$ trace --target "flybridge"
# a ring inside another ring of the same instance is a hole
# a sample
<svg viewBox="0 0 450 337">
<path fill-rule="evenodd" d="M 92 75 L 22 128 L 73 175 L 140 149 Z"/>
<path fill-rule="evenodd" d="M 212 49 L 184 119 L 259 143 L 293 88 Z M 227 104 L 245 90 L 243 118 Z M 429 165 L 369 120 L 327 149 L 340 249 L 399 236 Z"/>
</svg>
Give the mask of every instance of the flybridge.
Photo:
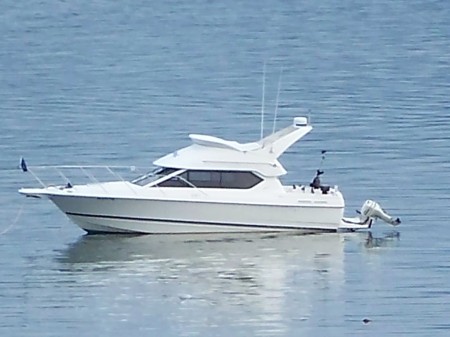
<svg viewBox="0 0 450 337">
<path fill-rule="evenodd" d="M 241 152 L 255 151 L 270 147 L 271 149 L 270 153 L 277 153 L 276 157 L 278 157 L 290 146 L 312 130 L 312 126 L 308 125 L 308 121 L 306 117 L 295 117 L 293 123 L 293 125 L 283 129 L 264 138 L 257 142 L 252 142 L 243 144 L 236 141 L 231 141 L 209 135 L 193 134 L 189 135 L 194 144 L 202 145 L 203 146 L 216 148 L 229 149 Z"/>
<path fill-rule="evenodd" d="M 282 165 L 278 162 L 277 158 L 283 154 L 286 150 L 312 130 L 312 126 L 308 124 L 307 118 L 303 117 L 296 117 L 291 125 L 272 134 L 264 138 L 257 142 L 241 143 L 207 135 L 190 134 L 192 145 L 176 151 L 159 159 L 154 162 L 155 166 L 183 169 L 191 169 L 195 170 L 206 169 L 212 170 L 216 169 L 233 170 L 239 170 L 246 169 L 258 172 L 264 176 L 269 177 L 284 175 L 286 172 Z"/>
</svg>

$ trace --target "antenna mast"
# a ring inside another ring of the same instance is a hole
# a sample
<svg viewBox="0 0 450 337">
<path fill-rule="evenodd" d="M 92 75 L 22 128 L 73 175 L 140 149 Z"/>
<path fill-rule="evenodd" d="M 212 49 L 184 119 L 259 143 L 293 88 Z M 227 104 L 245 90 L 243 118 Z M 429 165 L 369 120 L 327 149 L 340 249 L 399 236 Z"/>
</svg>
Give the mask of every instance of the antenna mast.
<svg viewBox="0 0 450 337">
<path fill-rule="evenodd" d="M 280 69 L 280 74 L 279 78 L 277 94 L 276 100 L 276 104 L 275 108 L 274 117 L 272 133 L 275 133 L 276 124 L 278 109 L 279 98 L 280 92 L 281 83 L 283 68 Z"/>
<path fill-rule="evenodd" d="M 260 137 L 261 141 L 263 139 L 264 127 L 264 114 L 265 96 L 265 80 L 266 66 L 266 62 L 264 62 L 263 69 L 263 77 L 262 94 L 262 98 L 261 117 L 261 132 Z"/>
</svg>

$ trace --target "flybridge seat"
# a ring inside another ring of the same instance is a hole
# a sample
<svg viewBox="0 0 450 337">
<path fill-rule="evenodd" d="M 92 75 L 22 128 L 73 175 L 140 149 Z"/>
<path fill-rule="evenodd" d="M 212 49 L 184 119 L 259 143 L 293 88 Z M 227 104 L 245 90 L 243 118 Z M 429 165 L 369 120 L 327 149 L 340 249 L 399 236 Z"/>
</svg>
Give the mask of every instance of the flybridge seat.
<svg viewBox="0 0 450 337">
<path fill-rule="evenodd" d="M 207 135 L 193 134 L 188 135 L 195 144 L 211 147 L 222 148 L 236 150 L 241 152 L 245 152 L 257 150 L 261 148 L 260 144 L 254 142 L 242 144 L 238 142 L 225 140 L 221 138 L 216 137 Z"/>
</svg>

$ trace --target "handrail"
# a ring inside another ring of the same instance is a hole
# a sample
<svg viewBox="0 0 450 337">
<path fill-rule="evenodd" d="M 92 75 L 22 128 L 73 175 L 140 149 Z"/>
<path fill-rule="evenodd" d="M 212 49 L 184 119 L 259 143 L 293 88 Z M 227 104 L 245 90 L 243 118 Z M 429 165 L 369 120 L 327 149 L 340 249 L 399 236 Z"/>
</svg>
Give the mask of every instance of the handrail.
<svg viewBox="0 0 450 337">
<path fill-rule="evenodd" d="M 91 169 L 103 169 L 116 179 L 126 182 L 126 180 L 117 172 L 114 170 L 123 169 L 129 170 L 129 172 L 135 172 L 140 170 L 135 166 L 120 166 L 98 165 L 56 165 L 34 166 L 28 166 L 25 162 L 21 168 L 25 172 L 29 172 L 42 187 L 46 188 L 51 185 L 44 183 L 44 178 L 38 176 L 37 172 L 35 171 L 46 170 L 46 172 L 54 170 L 63 180 L 64 184 L 71 185 L 76 178 L 93 183 L 98 183 L 105 193 L 109 193 L 102 182 L 105 182 L 107 174 L 103 179 L 95 176 Z M 71 170 L 74 169 L 78 170 L 82 173 L 81 177 L 79 174 L 73 173 L 71 178 L 67 172 L 62 172 L 65 170 Z M 127 184 L 127 187 L 135 194 L 137 193 L 132 187 Z M 148 171 L 148 168 L 144 169 Z"/>
<path fill-rule="evenodd" d="M 27 166 L 28 169 L 38 169 L 57 168 L 66 169 L 87 168 L 99 168 L 126 169 L 130 169 L 130 171 L 134 171 L 140 167 L 132 166 L 134 165 L 129 166 L 125 166 L 105 165 L 51 165 L 31 166 Z"/>
<path fill-rule="evenodd" d="M 76 169 L 80 171 L 86 179 L 93 183 L 98 184 L 101 189 L 106 193 L 108 192 L 100 180 L 89 171 L 89 169 L 104 169 L 112 176 L 123 182 L 129 181 L 123 178 L 120 174 L 114 171 L 118 169 L 126 169 L 133 173 L 140 169 L 135 166 L 120 166 L 98 165 L 56 165 L 34 166 L 28 166 L 25 164 L 25 170 L 22 166 L 22 170 L 30 172 L 33 177 L 46 189 L 49 185 L 45 184 L 41 178 L 40 179 L 34 170 L 49 170 L 53 169 L 64 181 L 67 186 L 73 186 L 72 181 L 68 176 L 61 171 L 65 170 Z M 182 170 L 178 170 L 163 177 L 175 178 L 180 180 L 208 197 L 208 194 L 197 186 L 180 175 L 179 175 Z M 158 173 L 150 172 L 130 181 L 133 185 L 152 176 L 158 177 Z M 137 193 L 131 186 L 127 184 L 127 187 L 135 194 Z M 159 187 L 157 181 L 160 179 L 157 179 L 152 186 Z M 148 171 L 148 168 L 144 169 Z"/>
<path fill-rule="evenodd" d="M 136 184 L 146 179 L 151 177 L 155 177 L 159 175 L 152 173 L 154 172 L 150 172 L 146 174 L 144 174 L 141 176 L 139 176 L 139 177 L 132 180 L 131 183 Z"/>
</svg>

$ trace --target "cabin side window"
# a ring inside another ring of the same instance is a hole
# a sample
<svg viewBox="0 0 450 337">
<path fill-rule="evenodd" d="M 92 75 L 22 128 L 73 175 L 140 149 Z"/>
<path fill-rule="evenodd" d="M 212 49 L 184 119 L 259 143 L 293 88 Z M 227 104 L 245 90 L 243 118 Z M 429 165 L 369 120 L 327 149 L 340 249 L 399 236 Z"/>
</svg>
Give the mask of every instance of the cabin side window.
<svg viewBox="0 0 450 337">
<path fill-rule="evenodd" d="M 187 180 L 197 187 L 206 188 L 221 188 L 221 172 L 215 171 L 187 171 Z"/>
<path fill-rule="evenodd" d="M 183 172 L 182 174 L 176 175 L 169 178 L 156 185 L 159 187 L 193 187 L 187 182 L 186 175 L 187 177 L 187 172 Z"/>
<path fill-rule="evenodd" d="M 253 187 L 262 181 L 262 179 L 251 172 L 222 172 L 222 179 L 221 183 L 223 188 L 236 188 L 247 189 Z"/>
<path fill-rule="evenodd" d="M 244 171 L 217 171 L 195 170 L 190 170 L 166 180 L 158 184 L 159 187 L 187 187 L 210 188 L 219 188 L 242 189 L 249 189 L 255 186 L 263 180 L 252 172 Z"/>
</svg>

